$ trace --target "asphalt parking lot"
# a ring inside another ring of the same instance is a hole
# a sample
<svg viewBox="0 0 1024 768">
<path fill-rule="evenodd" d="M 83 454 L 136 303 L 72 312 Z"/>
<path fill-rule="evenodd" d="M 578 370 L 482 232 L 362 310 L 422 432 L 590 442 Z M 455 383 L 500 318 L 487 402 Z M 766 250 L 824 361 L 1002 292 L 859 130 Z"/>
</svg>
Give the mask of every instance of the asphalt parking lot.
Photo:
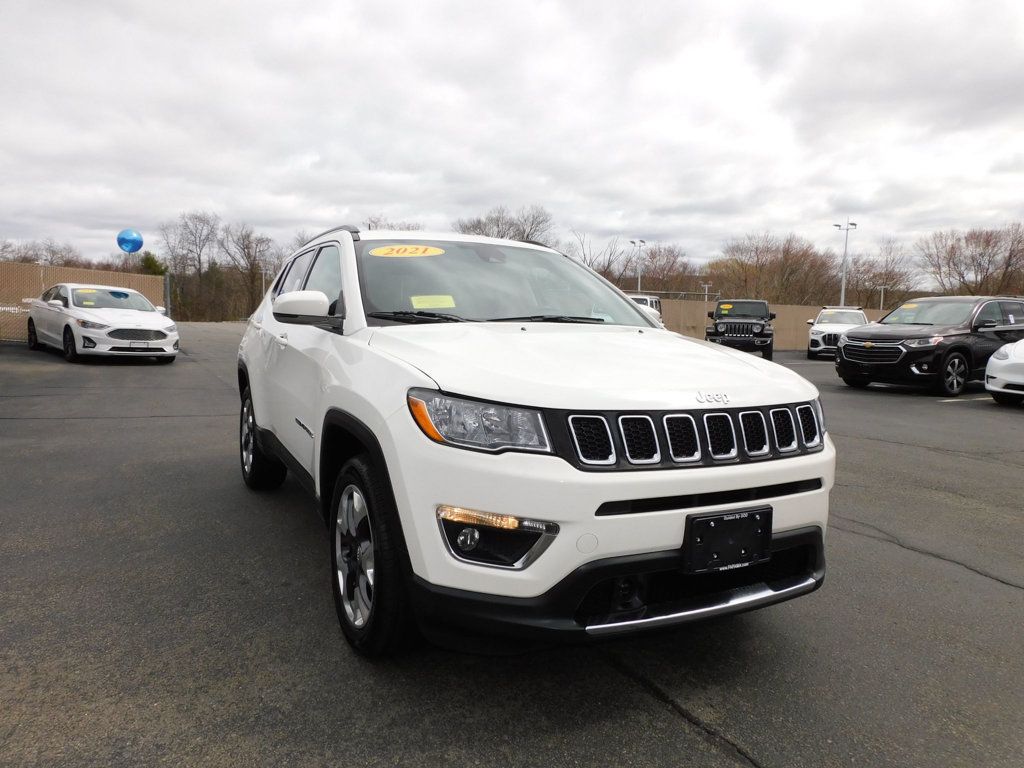
<svg viewBox="0 0 1024 768">
<path fill-rule="evenodd" d="M 237 398 L 234 355 L 242 325 L 181 324 L 184 354 L 170 367 L 130 359 L 69 365 L 56 354 L 0 343 L 0 765 L 233 765 L 1014 766 L 1024 763 L 1024 409 L 999 408 L 977 387 L 956 402 L 896 388 L 846 389 L 828 362 L 776 355 L 819 386 L 839 458 L 828 543 L 829 573 L 824 587 L 811 596 L 742 616 L 622 641 L 505 657 L 473 656 L 425 646 L 398 660 L 373 664 L 352 655 L 337 626 L 329 584 L 327 539 L 310 501 L 292 480 L 272 495 L 255 495 L 242 484 L 236 459 Z"/>
</svg>

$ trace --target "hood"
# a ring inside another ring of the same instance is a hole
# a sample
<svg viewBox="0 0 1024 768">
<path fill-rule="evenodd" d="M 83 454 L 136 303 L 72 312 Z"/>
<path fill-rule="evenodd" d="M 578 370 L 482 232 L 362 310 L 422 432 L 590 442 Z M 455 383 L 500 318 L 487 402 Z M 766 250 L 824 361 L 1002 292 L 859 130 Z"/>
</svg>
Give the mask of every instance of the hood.
<svg viewBox="0 0 1024 768">
<path fill-rule="evenodd" d="M 861 327 L 861 324 L 838 324 L 830 323 L 828 324 L 813 324 L 810 329 L 813 331 L 820 331 L 823 333 L 844 333 L 854 328 Z"/>
<path fill-rule="evenodd" d="M 443 391 L 489 400 L 540 407 L 589 410 L 650 410 L 775 404 L 814 399 L 818 391 L 805 379 L 785 368 L 756 357 L 660 329 L 545 323 L 446 323 L 375 328 L 368 345 L 411 364 L 433 379 Z"/>
<path fill-rule="evenodd" d="M 102 308 L 96 309 L 75 307 L 77 313 L 84 319 L 102 323 L 115 327 L 151 329 L 162 330 L 174 322 L 158 312 L 153 312 L 115 308 Z"/>
<path fill-rule="evenodd" d="M 936 335 L 950 335 L 967 333 L 961 325 L 943 326 L 900 324 L 885 325 L 876 323 L 855 327 L 848 332 L 848 337 L 857 339 L 880 340 L 891 341 L 912 338 L 925 338 Z"/>
</svg>

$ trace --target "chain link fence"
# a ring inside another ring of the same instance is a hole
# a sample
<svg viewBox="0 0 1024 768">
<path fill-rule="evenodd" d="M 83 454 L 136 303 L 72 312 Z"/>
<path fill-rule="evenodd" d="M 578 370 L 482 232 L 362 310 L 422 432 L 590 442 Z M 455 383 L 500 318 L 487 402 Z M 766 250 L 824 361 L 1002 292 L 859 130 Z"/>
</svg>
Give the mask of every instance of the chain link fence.
<svg viewBox="0 0 1024 768">
<path fill-rule="evenodd" d="M 27 336 L 27 323 L 29 307 L 25 300 L 37 298 L 48 288 L 57 283 L 80 283 L 106 285 L 133 289 L 143 294 L 155 305 L 165 305 L 165 278 L 160 276 L 10 262 L 0 262 L 0 340 L 13 341 L 25 341 Z"/>
</svg>

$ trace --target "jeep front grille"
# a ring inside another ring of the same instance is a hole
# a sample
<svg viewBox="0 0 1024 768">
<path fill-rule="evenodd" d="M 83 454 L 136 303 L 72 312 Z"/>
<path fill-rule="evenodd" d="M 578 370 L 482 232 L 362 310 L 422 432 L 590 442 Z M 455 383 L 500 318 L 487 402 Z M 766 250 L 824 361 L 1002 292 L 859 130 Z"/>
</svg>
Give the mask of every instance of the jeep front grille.
<svg viewBox="0 0 1024 768">
<path fill-rule="evenodd" d="M 754 334 L 753 328 L 754 324 L 752 323 L 741 323 L 729 322 L 724 324 L 725 328 L 724 334 L 727 336 L 750 336 Z"/>
<path fill-rule="evenodd" d="M 759 408 L 677 412 L 621 413 L 607 412 L 583 414 L 556 412 L 549 423 L 555 425 L 556 446 L 565 446 L 572 452 L 569 456 L 559 447 L 558 453 L 583 469 L 598 470 L 675 468 L 778 459 L 820 451 L 823 446 L 823 436 L 814 406 L 808 402 Z"/>
</svg>

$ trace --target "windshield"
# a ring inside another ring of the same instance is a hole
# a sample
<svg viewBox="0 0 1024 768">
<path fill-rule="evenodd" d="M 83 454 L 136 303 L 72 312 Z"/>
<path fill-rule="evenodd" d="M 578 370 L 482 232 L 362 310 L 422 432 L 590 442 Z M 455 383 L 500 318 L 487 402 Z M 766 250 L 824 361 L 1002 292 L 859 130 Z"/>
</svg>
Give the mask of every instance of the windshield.
<svg viewBox="0 0 1024 768">
<path fill-rule="evenodd" d="M 767 303 L 760 301 L 734 301 L 720 303 L 716 306 L 715 313 L 716 317 L 765 318 L 769 315 Z"/>
<path fill-rule="evenodd" d="M 878 322 L 885 324 L 955 325 L 967 322 L 975 305 L 971 302 L 955 301 L 930 301 L 928 302 L 909 302 L 902 305 Z"/>
<path fill-rule="evenodd" d="M 133 291 L 110 289 L 86 288 L 75 288 L 72 292 L 74 306 L 89 309 L 125 309 L 151 312 L 156 310 L 152 304 L 142 295 Z"/>
<path fill-rule="evenodd" d="M 867 319 L 863 312 L 854 310 L 822 310 L 816 320 L 816 324 L 839 324 L 854 325 L 867 324 Z"/>
<path fill-rule="evenodd" d="M 355 244 L 364 308 L 370 325 L 400 321 L 520 319 L 524 320 L 601 323 L 642 327 L 652 327 L 641 310 L 598 276 L 567 257 L 548 251 L 489 243 L 411 240 L 359 240 Z M 389 313 L 400 313 L 398 317 L 381 317 Z"/>
</svg>

